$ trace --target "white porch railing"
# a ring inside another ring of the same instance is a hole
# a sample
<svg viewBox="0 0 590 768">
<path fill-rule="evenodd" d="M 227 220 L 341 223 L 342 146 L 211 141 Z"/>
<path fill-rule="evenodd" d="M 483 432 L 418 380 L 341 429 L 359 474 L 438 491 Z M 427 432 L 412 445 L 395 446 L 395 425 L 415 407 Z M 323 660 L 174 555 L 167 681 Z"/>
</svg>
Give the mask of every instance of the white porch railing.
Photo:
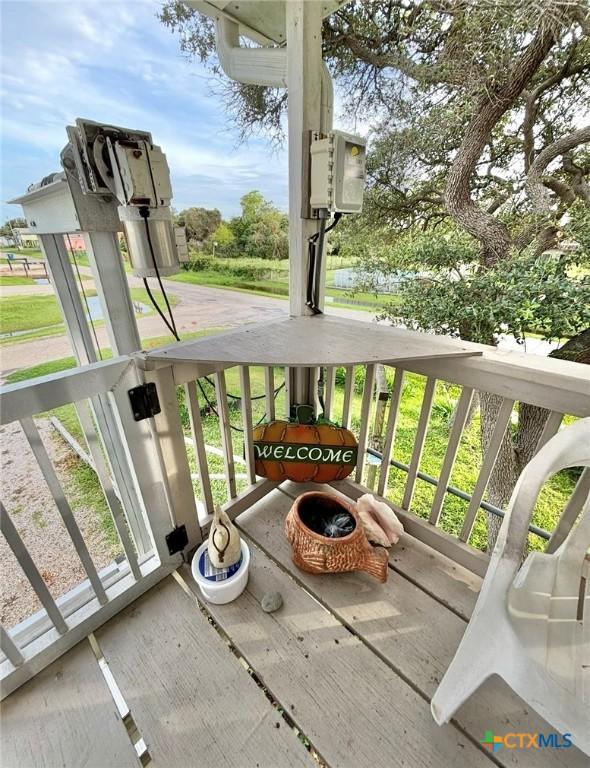
<svg viewBox="0 0 590 768">
<path fill-rule="evenodd" d="M 87 578 L 59 598 L 53 596 L 18 529 L 18 523 L 7 510 L 5 503 L 0 503 L 1 530 L 7 544 L 42 606 L 41 610 L 11 628 L 1 627 L 0 677 L 3 697 L 95 629 L 178 565 L 181 555 L 170 556 L 164 539 L 173 526 L 171 511 L 167 502 L 162 472 L 148 423 L 133 420 L 127 390 L 139 384 L 138 372 L 130 357 L 112 360 L 8 386 L 2 389 L 0 420 L 2 425 L 19 423 Z M 123 556 L 100 571 L 96 567 L 33 416 L 70 404 L 74 405 L 102 491 L 111 514 Z M 45 546 L 50 549 L 53 543 L 47 540 Z"/>
<path fill-rule="evenodd" d="M 505 432 L 509 428 L 516 405 L 524 402 L 550 411 L 536 450 L 558 431 L 564 416 L 582 417 L 590 415 L 590 374 L 583 365 L 515 353 L 505 353 L 473 344 L 480 356 L 408 362 L 393 369 L 383 361 L 390 384 L 386 408 L 375 397 L 375 364 L 325 367 L 325 413 L 329 418 L 355 431 L 359 442 L 358 463 L 350 480 L 333 484 L 353 497 L 365 492 L 368 479 L 371 490 L 393 502 L 409 532 L 479 574 L 484 575 L 489 559 L 486 553 L 470 545 L 479 510 L 501 517 L 504 512 L 484 499 Z M 289 380 L 282 367 L 234 365 L 213 361 L 164 363 L 157 350 L 153 353 L 157 367 L 145 372 L 148 377 L 171 388 L 183 388 L 190 417 L 190 439 L 182 432 L 176 398 L 167 397 L 172 409 L 155 418 L 159 431 L 170 438 L 163 456 L 171 467 L 183 462 L 188 476 L 194 466 L 195 484 L 188 492 L 198 495 L 201 526 L 207 526 L 215 501 L 223 504 L 233 517 L 273 486 L 255 476 L 250 436 L 252 425 L 260 419 L 260 406 L 253 419 L 250 384 L 253 373 L 259 385 L 255 395 L 264 397 L 264 413 L 267 418 L 285 418 L 285 401 L 282 397 L 278 408 L 275 399 L 276 383 Z M 492 393 L 502 398 L 489 446 L 470 485 L 458 488 L 451 484 L 474 392 Z M 438 473 L 433 475 L 420 470 L 431 424 L 438 383 L 457 385 L 453 418 Z M 422 399 L 409 458 L 401 462 L 397 442 L 404 386 L 409 377 L 422 382 Z M 212 494 L 211 463 L 205 451 L 204 413 L 219 415 L 225 489 L 216 481 L 216 495 Z M 452 535 L 445 533 L 443 507 L 450 496 L 464 500 L 465 509 L 458 531 Z M 587 471 L 579 479 L 569 502 L 569 519 L 575 519 L 590 483 Z M 414 514 L 416 489 L 423 482 L 434 488 L 428 514 Z M 243 451 L 249 484 L 237 485 L 234 455 Z M 402 493 L 392 498 L 390 484 L 392 467 L 405 473 Z M 532 525 L 530 531 L 541 540 L 551 538 L 552 532 Z M 182 436 L 182 456 L 172 424 Z M 553 548 L 563 532 L 557 531 L 549 546 Z M 440 337 L 430 336 L 429 341 L 435 349 Z M 380 451 L 373 447 L 375 435 L 379 435 Z M 253 344 L 255 330 L 250 330 L 249 345 Z M 358 392 L 359 381 L 363 382 L 362 394 Z M 149 354 L 146 367 L 153 366 Z M 234 397 L 240 397 L 238 409 Z"/>
<path fill-rule="evenodd" d="M 287 417 L 290 348 L 282 350 L 280 365 L 260 364 L 256 329 L 248 328 L 248 343 L 253 363 L 223 362 L 223 352 L 213 360 L 168 360 L 161 353 L 119 358 L 3 388 L 1 424 L 20 423 L 88 578 L 62 596 L 54 599 L 4 505 L 2 509 L 2 533 L 44 608 L 15 627 L 1 629 L 3 696 L 9 693 L 121 609 L 178 565 L 181 554 L 170 555 L 165 538 L 175 526 L 186 525 L 189 552 L 202 539 L 216 504 L 222 504 L 233 518 L 268 493 L 276 484 L 256 476 L 251 431 L 260 420 Z M 378 354 L 368 364 L 338 366 L 333 357 L 325 368 L 325 415 L 355 431 L 359 442 L 358 462 L 352 478 L 333 485 L 354 498 L 370 489 L 392 501 L 408 532 L 482 576 L 487 568 L 489 556 L 469 543 L 480 509 L 502 514 L 483 500 L 504 432 L 509 426 L 515 402 L 527 402 L 550 411 L 539 445 L 558 430 L 565 413 L 574 417 L 590 416 L 590 376 L 583 365 L 474 347 L 480 356 L 414 360 L 393 366 L 384 358 L 389 398 L 375 400 L 374 385 Z M 95 567 L 33 417 L 74 402 L 92 463 L 114 521 L 125 557 L 101 570 Z M 488 450 L 470 481 L 458 488 L 450 483 L 461 452 L 471 400 L 476 390 L 493 393 L 503 398 Z M 438 473 L 427 474 L 423 467 L 441 383 L 453 385 L 454 419 L 442 448 Z M 127 391 L 145 380 L 156 383 L 161 410 L 154 418 L 135 422 Z M 564 536 L 563 525 L 572 525 L 590 488 L 590 475 L 585 471 L 572 489 L 561 529 L 553 532 L 549 547 L 555 547 Z M 452 533 L 445 531 L 445 502 L 452 496 L 464 499 L 464 513 Z M 404 413 L 404 386 L 414 387 L 421 399 L 410 431 Z M 428 509 L 424 509 L 423 482 L 433 490 Z M 420 338 L 419 345 L 450 344 L 435 337 Z M 363 345 L 372 327 L 360 331 Z M 405 432 L 405 446 L 399 444 L 401 432 Z"/>
</svg>

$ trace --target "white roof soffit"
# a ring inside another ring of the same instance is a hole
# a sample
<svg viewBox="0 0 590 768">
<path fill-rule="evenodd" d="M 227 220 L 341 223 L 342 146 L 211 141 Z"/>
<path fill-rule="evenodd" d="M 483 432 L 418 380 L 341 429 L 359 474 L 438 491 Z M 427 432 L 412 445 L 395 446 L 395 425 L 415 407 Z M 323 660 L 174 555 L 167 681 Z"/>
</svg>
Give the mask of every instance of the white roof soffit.
<svg viewBox="0 0 590 768">
<path fill-rule="evenodd" d="M 290 0 L 182 0 L 185 4 L 213 19 L 224 17 L 238 23 L 240 28 L 240 35 L 244 36 L 261 45 L 267 45 L 273 43 L 280 45 L 286 43 L 286 3 Z M 349 0 L 321 0 L 323 14 L 325 18 Z"/>
</svg>

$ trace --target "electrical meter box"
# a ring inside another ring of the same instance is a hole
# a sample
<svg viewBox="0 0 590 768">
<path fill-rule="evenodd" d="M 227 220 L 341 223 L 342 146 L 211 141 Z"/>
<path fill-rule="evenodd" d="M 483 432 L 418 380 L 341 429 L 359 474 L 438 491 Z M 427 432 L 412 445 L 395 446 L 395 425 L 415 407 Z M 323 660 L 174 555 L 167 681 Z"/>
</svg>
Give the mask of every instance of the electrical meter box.
<svg viewBox="0 0 590 768">
<path fill-rule="evenodd" d="M 311 163 L 310 184 L 311 188 L 310 205 L 312 209 L 324 209 L 332 213 L 360 213 L 362 209 L 366 172 L 366 141 L 361 137 L 333 130 L 324 137 L 314 139 L 310 145 Z"/>
<path fill-rule="evenodd" d="M 150 145 L 145 141 L 137 141 L 134 146 L 128 146 L 122 142 L 116 142 L 114 146 L 114 153 L 116 157 L 123 189 L 122 194 L 117 189 L 119 199 L 123 198 L 128 204 L 139 205 L 147 205 L 152 207 L 167 206 L 172 198 L 169 170 L 165 156 L 159 147 Z"/>
</svg>

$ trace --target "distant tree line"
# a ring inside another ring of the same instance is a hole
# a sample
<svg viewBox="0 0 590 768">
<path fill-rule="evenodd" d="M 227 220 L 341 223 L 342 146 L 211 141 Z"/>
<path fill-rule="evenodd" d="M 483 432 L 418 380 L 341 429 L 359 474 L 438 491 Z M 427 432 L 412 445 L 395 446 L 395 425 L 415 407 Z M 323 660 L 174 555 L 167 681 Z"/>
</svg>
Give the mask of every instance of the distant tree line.
<svg viewBox="0 0 590 768">
<path fill-rule="evenodd" d="M 191 250 L 222 257 L 244 257 L 268 259 L 284 259 L 288 257 L 288 218 L 270 202 L 266 200 L 259 191 L 253 190 L 242 197 L 240 201 L 242 215 L 233 217 L 228 221 L 224 221 L 219 210 L 194 207 L 183 210 L 176 214 L 176 223 L 186 228 L 187 239 Z"/>
<path fill-rule="evenodd" d="M 12 236 L 12 230 L 16 228 L 24 228 L 28 225 L 24 218 L 13 218 L 6 221 L 0 228 L 0 236 L 5 236 L 9 237 Z"/>
</svg>

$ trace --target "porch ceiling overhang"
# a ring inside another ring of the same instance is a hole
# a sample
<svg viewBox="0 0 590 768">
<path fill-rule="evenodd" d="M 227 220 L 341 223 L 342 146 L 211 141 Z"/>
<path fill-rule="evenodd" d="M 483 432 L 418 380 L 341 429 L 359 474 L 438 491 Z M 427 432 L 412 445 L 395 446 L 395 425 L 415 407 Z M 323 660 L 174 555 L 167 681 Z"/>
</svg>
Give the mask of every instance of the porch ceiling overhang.
<svg viewBox="0 0 590 768">
<path fill-rule="evenodd" d="M 444 337 L 415 332 L 384 325 L 323 315 L 316 316 L 290 317 L 270 322 L 245 326 L 206 338 L 174 344 L 147 354 L 147 359 L 155 362 L 178 363 L 213 363 L 225 366 L 244 365 L 306 367 L 364 364 L 380 362 L 392 365 L 415 360 L 480 356 L 485 347 Z"/>
<path fill-rule="evenodd" d="M 223 16 L 237 22 L 240 26 L 240 33 L 258 43 L 263 44 L 273 43 L 282 44 L 286 42 L 286 0 L 184 0 L 185 4 L 212 18 Z M 329 15 L 342 5 L 350 0 L 325 0 L 322 4 L 322 13 L 324 18 Z"/>
</svg>

